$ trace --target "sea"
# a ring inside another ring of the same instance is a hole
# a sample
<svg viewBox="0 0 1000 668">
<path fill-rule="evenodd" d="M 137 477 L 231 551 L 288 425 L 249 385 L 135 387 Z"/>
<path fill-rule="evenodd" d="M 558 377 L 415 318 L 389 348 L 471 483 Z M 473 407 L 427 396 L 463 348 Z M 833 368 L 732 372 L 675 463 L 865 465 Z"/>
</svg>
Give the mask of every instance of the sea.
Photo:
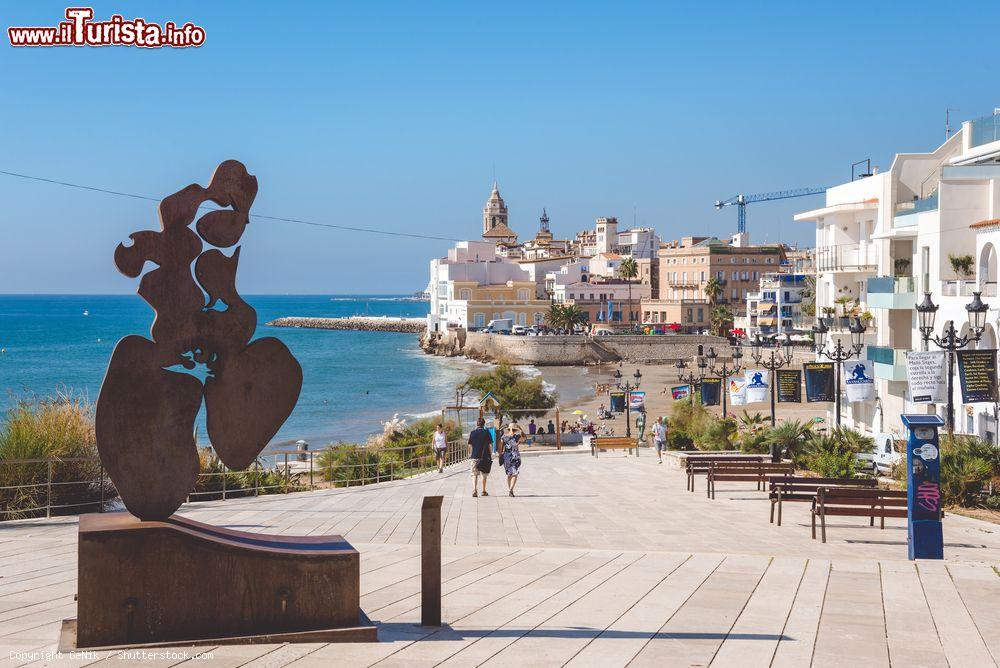
<svg viewBox="0 0 1000 668">
<path fill-rule="evenodd" d="M 337 317 L 356 315 L 417 317 L 426 316 L 428 304 L 399 295 L 330 295 L 324 296 L 260 295 L 243 297 L 258 311 L 256 337 L 273 336 L 283 340 L 303 368 L 303 386 L 296 408 L 271 442 L 271 449 L 303 439 L 315 447 L 341 442 L 360 442 L 382 430 L 382 424 L 396 415 L 409 420 L 440 414 L 441 407 L 454 402 L 456 386 L 488 366 L 462 358 L 441 358 L 423 353 L 414 334 L 267 327 L 265 323 L 282 316 Z M 7 409 L 20 398 L 68 392 L 96 401 L 107 365 L 117 341 L 130 333 L 148 336 L 154 312 L 139 296 L 31 295 L 0 295 L 0 408 Z M 205 444 L 204 407 L 198 419 L 199 442 Z"/>
</svg>

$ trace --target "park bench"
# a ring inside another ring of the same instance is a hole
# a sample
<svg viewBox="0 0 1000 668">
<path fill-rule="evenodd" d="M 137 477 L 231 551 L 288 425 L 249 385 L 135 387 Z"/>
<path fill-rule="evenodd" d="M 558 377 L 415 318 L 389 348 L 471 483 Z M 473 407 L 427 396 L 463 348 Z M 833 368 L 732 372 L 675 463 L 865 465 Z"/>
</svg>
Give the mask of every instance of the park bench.
<svg viewBox="0 0 1000 668">
<path fill-rule="evenodd" d="M 619 436 L 595 437 L 591 439 L 592 454 L 596 459 L 599 450 L 626 450 L 630 453 L 634 448 L 638 457 L 638 441 L 634 438 Z"/>
<path fill-rule="evenodd" d="M 760 455 L 740 455 L 736 456 L 700 455 L 688 455 L 685 464 L 687 479 L 687 487 L 688 491 L 694 492 L 695 484 L 695 476 L 699 474 L 706 475 L 712 463 L 717 463 L 721 464 L 732 463 L 764 462 L 764 456 Z"/>
<path fill-rule="evenodd" d="M 830 488 L 835 487 L 866 488 L 870 489 L 877 487 L 877 480 L 873 478 L 832 478 L 796 476 L 782 476 L 769 478 L 770 496 L 770 522 L 775 523 L 775 507 L 777 507 L 777 525 L 781 527 L 782 519 L 782 503 L 787 502 L 815 502 L 818 488 L 823 487 Z"/>
<path fill-rule="evenodd" d="M 880 517 L 880 528 L 884 530 L 886 517 L 897 518 L 904 518 L 908 516 L 906 491 L 899 490 L 868 489 L 837 487 L 819 487 L 812 508 L 812 538 L 816 539 L 816 518 L 820 518 L 822 542 L 826 543 L 826 516 L 837 516 L 870 517 L 870 526 L 874 526 L 875 517 Z"/>
<path fill-rule="evenodd" d="M 758 490 L 763 490 L 770 476 L 785 476 L 794 474 L 794 464 L 788 463 L 752 462 L 729 464 L 715 462 L 710 465 L 707 475 L 707 496 L 714 500 L 717 482 L 755 482 Z"/>
</svg>

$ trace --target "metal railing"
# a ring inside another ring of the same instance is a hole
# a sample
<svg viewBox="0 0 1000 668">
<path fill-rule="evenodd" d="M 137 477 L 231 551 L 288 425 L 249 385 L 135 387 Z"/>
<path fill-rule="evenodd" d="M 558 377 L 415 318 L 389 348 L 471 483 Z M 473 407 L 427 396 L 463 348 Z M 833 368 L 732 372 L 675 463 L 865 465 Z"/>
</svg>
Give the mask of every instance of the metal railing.
<svg viewBox="0 0 1000 668">
<path fill-rule="evenodd" d="M 915 292 L 915 279 L 911 277 L 900 276 L 901 277 L 895 277 L 880 276 L 867 278 L 867 294 L 905 294 Z"/>
<path fill-rule="evenodd" d="M 941 294 L 944 296 L 971 296 L 976 289 L 976 280 L 956 279 L 951 280 L 945 280 L 941 281 Z"/>
<path fill-rule="evenodd" d="M 398 447 L 335 446 L 313 451 L 290 451 L 260 456 L 248 469 L 235 471 L 213 458 L 199 474 L 194 487 L 187 496 L 188 501 L 218 500 L 342 487 L 360 486 L 411 477 L 437 468 L 436 455 L 429 444 Z M 0 469 L 4 480 L 19 479 L 25 481 L 0 487 L 0 520 L 50 517 L 85 512 L 104 512 L 118 497 L 118 493 L 97 456 L 56 459 L 17 459 L 0 461 Z M 469 445 L 461 440 L 449 441 L 443 466 L 451 466 L 469 458 Z"/>
<path fill-rule="evenodd" d="M 815 254 L 815 264 L 818 271 L 856 271 L 874 269 L 877 264 L 877 255 L 876 248 L 869 244 L 845 244 L 828 246 L 817 248 Z"/>
<path fill-rule="evenodd" d="M 1000 115 L 994 114 L 975 119 L 970 122 L 971 128 L 971 147 L 979 146 L 1000 140 Z"/>
</svg>

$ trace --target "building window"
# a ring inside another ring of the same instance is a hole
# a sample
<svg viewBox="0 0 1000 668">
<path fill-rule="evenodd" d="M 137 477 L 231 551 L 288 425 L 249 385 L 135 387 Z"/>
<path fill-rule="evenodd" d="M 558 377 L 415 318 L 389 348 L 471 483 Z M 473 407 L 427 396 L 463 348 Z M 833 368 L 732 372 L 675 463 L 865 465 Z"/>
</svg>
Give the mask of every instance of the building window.
<svg viewBox="0 0 1000 668">
<path fill-rule="evenodd" d="M 921 247 L 921 254 L 922 286 L 922 291 L 926 293 L 931 291 L 930 284 L 930 251 L 929 247 Z"/>
<path fill-rule="evenodd" d="M 527 289 L 519 289 L 517 293 L 519 301 L 524 301 L 528 300 L 528 294 L 529 294 Z"/>
<path fill-rule="evenodd" d="M 483 328 L 485 325 L 485 313 L 474 313 L 474 326 L 477 328 Z"/>
<path fill-rule="evenodd" d="M 743 272 L 742 273 L 742 280 L 746 281 L 747 280 L 749 279 L 749 273 L 745 271 Z"/>
<path fill-rule="evenodd" d="M 688 307 L 687 312 L 687 318 L 688 322 L 692 321 L 693 319 L 693 309 Z"/>
<path fill-rule="evenodd" d="M 755 272 L 752 272 L 752 279 L 755 281 L 757 281 L 759 277 L 759 275 L 757 271 L 753 271 Z"/>
<path fill-rule="evenodd" d="M 725 280 L 725 272 L 723 271 L 717 271 L 717 276 L 716 276 L 719 281 L 721 281 Z"/>
<path fill-rule="evenodd" d="M 466 288 L 460 290 L 460 300 L 471 300 L 471 290 Z"/>
<path fill-rule="evenodd" d="M 766 259 L 766 263 L 768 264 L 772 264 L 773 262 L 773 258 L 769 257 Z"/>
<path fill-rule="evenodd" d="M 734 300 L 738 299 L 738 289 L 734 288 L 733 288 L 731 292 L 732 299 Z"/>
<path fill-rule="evenodd" d="M 732 274 L 732 280 L 736 281 L 737 279 L 738 281 L 739 272 L 735 271 L 733 271 Z"/>
<path fill-rule="evenodd" d="M 704 318 L 703 308 L 698 308 L 698 322 L 702 322 Z"/>
</svg>

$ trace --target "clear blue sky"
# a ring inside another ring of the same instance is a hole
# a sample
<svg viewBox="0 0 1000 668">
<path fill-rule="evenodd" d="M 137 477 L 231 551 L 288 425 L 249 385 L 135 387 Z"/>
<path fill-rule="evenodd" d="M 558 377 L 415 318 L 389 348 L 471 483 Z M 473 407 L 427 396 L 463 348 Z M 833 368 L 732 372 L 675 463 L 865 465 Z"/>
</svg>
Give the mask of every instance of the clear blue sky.
<svg viewBox="0 0 1000 668">
<path fill-rule="evenodd" d="M 728 234 L 735 226 L 736 210 L 714 211 L 712 202 L 730 195 L 838 183 L 850 177 L 850 162 L 868 157 L 885 169 L 894 152 L 932 149 L 943 139 L 945 107 L 959 108 L 959 119 L 984 115 L 1000 104 L 995 46 L 1000 4 L 963 8 L 949 3 L 691 3 L 684 8 L 661 3 L 304 3 L 96 2 L 97 19 L 115 14 L 204 25 L 208 41 L 199 49 L 76 48 L 20 49 L 0 45 L 0 169 L 162 197 L 193 181 L 204 182 L 221 159 L 240 158 L 261 181 L 254 212 L 466 239 L 480 235 L 481 211 L 495 168 L 516 232 L 532 235 L 542 206 L 547 207 L 557 236 L 569 236 L 604 214 L 655 226 L 665 238 L 688 234 Z M 136 283 L 117 274 L 112 265 L 112 249 L 133 230 L 157 227 L 154 205 L 0 176 L 0 292 L 131 292 Z M 240 286 L 244 293 L 410 292 L 426 286 L 428 258 L 445 253 L 447 242 L 398 239 L 260 220 L 248 228 L 241 257 Z M 812 227 L 791 222 L 792 212 L 820 205 L 817 197 L 749 207 L 749 228 L 754 239 L 811 242 Z M 4 4 L 4 26 L 57 24 L 67 4 L 36 0 Z"/>
</svg>

